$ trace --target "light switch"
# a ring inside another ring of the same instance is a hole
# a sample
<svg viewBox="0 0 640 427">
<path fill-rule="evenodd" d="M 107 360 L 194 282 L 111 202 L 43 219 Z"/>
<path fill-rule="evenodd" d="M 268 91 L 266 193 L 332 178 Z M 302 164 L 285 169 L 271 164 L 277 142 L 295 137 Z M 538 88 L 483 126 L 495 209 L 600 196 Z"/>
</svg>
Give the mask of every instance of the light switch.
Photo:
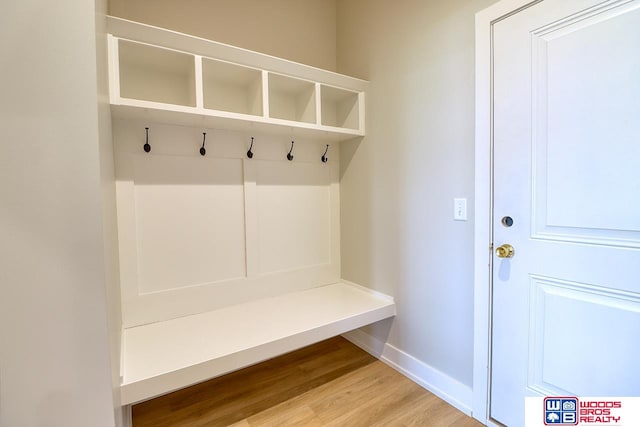
<svg viewBox="0 0 640 427">
<path fill-rule="evenodd" d="M 454 198 L 454 220 L 465 221 L 467 220 L 467 198 Z"/>
</svg>

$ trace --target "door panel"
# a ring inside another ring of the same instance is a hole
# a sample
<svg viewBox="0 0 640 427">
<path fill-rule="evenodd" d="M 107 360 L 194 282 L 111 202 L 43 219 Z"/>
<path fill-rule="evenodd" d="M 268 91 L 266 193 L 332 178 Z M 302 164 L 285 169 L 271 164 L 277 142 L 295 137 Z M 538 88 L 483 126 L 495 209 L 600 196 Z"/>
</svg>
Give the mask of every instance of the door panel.
<svg viewBox="0 0 640 427">
<path fill-rule="evenodd" d="M 624 13 L 619 6 L 587 18 L 580 17 L 571 22 L 544 28 L 532 33 L 533 61 L 532 73 L 534 148 L 536 154 L 534 215 L 535 233 L 540 237 L 556 238 L 563 237 L 581 241 L 613 241 L 617 244 L 639 247 L 640 243 L 640 206 L 631 195 L 640 193 L 640 181 L 629 179 L 640 162 L 640 144 L 634 143 L 640 133 L 640 123 L 636 115 L 640 108 L 640 88 L 636 83 L 640 66 L 640 55 L 629 55 L 640 50 L 640 28 L 637 24 L 640 14 L 640 9 L 631 9 Z M 627 199 L 620 199 L 618 194 L 628 194 Z"/>
<path fill-rule="evenodd" d="M 615 379 L 627 377 L 640 378 L 640 370 L 633 361 L 637 360 L 637 339 L 640 335 L 640 296 L 611 290 L 607 288 L 537 276 L 532 276 L 530 280 L 531 298 L 529 361 L 529 387 L 544 395 L 559 396 L 574 395 L 579 391 L 582 396 L 621 395 L 632 396 L 637 390 L 637 381 L 619 382 Z M 565 355 L 573 351 L 580 356 L 569 360 Z"/>
<path fill-rule="evenodd" d="M 491 417 L 504 424 L 516 427 L 524 423 L 524 397 L 530 395 L 640 395 L 640 369 L 633 359 L 640 349 L 637 338 L 640 333 L 640 122 L 640 1 L 544 0 L 493 25 L 493 47 L 494 246 L 509 243 L 516 248 L 514 258 L 495 258 L 493 265 Z M 515 221 L 512 227 L 502 226 L 501 218 L 508 215 Z"/>
</svg>

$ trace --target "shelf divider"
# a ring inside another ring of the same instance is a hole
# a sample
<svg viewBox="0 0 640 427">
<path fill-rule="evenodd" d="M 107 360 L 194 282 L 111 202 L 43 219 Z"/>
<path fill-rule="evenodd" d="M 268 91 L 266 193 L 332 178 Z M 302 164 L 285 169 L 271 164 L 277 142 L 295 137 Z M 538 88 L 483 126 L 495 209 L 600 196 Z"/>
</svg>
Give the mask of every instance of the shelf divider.
<svg viewBox="0 0 640 427">
<path fill-rule="evenodd" d="M 204 102 L 203 79 L 202 56 L 198 55 L 194 55 L 195 61 L 195 83 L 196 105 L 197 108 L 204 108 Z"/>
</svg>

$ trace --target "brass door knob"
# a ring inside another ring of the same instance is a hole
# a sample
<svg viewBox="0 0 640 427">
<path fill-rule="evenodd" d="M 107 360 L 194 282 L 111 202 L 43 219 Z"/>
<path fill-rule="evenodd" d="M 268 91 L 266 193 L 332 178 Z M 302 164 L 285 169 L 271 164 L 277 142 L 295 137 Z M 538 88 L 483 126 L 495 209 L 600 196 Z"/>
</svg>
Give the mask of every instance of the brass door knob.
<svg viewBox="0 0 640 427">
<path fill-rule="evenodd" d="M 513 257 L 515 253 L 515 249 L 511 245 L 507 244 L 504 244 L 496 248 L 496 255 L 500 258 L 511 258 Z"/>
</svg>

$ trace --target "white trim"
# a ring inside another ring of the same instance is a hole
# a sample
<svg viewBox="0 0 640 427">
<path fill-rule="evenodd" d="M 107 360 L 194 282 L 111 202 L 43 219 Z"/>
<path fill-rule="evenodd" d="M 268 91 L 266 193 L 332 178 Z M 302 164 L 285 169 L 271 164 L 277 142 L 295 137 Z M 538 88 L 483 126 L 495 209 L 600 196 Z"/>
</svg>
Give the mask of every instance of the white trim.
<svg viewBox="0 0 640 427">
<path fill-rule="evenodd" d="M 471 416 L 472 388 L 463 384 L 425 363 L 387 343 L 383 342 L 361 330 L 355 330 L 342 335 L 348 340 L 379 359 L 384 363 L 391 367 L 467 415 Z"/>
<path fill-rule="evenodd" d="M 472 405 L 474 418 L 485 424 L 489 424 L 490 348 L 491 276 L 490 278 L 492 255 L 491 246 L 492 202 L 492 143 L 492 111 L 491 107 L 492 73 L 491 67 L 492 27 L 496 21 L 540 0 L 503 0 L 476 14 L 475 44 L 476 48 L 476 62 L 475 151 L 475 217 L 474 252 L 474 358 L 473 365 L 474 369 Z"/>
<path fill-rule="evenodd" d="M 118 39 L 111 34 L 107 34 L 108 58 L 108 67 L 109 89 L 110 104 L 118 103 L 120 98 L 119 88 L 120 90 L 119 67 L 119 48 Z"/>
<path fill-rule="evenodd" d="M 242 158 L 243 169 L 245 214 L 245 252 L 246 274 L 247 278 L 256 278 L 260 276 L 259 265 L 259 241 L 257 205 L 257 167 L 255 162 Z"/>
<path fill-rule="evenodd" d="M 314 87 L 315 97 L 316 120 L 315 122 L 318 126 L 322 125 L 322 109 L 321 88 L 321 84 L 317 82 L 316 82 Z"/>
<path fill-rule="evenodd" d="M 121 413 L 122 415 L 122 427 L 133 427 L 132 416 L 132 406 L 130 405 L 125 405 L 121 407 L 122 409 Z"/>
<path fill-rule="evenodd" d="M 468 416 L 472 416 L 472 388 L 463 384 L 408 354 L 387 343 L 380 359 L 385 363 L 403 374 L 421 386 L 453 406 Z"/>
<path fill-rule="evenodd" d="M 358 131 L 362 133 L 364 136 L 365 132 L 365 128 L 366 124 L 365 119 L 365 96 L 366 96 L 364 91 L 360 92 L 359 91 L 358 98 L 359 120 Z"/>
<path fill-rule="evenodd" d="M 491 240 L 490 224 L 491 212 L 491 198 L 490 189 L 491 175 L 490 156 L 490 42 L 490 26 L 491 16 L 487 10 L 476 14 L 476 32 L 475 36 L 476 54 L 476 67 L 475 170 L 475 193 L 474 262 L 474 339 L 472 407 L 474 418 L 484 423 L 488 418 L 489 392 L 489 335 L 490 286 L 489 269 L 491 258 L 488 248 Z"/>
<path fill-rule="evenodd" d="M 270 116 L 269 95 L 269 77 L 268 79 L 269 73 L 265 70 L 261 70 L 262 76 L 261 75 L 262 80 L 262 118 L 267 121 Z"/>
<path fill-rule="evenodd" d="M 196 108 L 204 109 L 204 95 L 203 72 L 203 60 L 202 56 L 198 55 L 194 55 L 195 86 L 195 90 Z"/>
</svg>

